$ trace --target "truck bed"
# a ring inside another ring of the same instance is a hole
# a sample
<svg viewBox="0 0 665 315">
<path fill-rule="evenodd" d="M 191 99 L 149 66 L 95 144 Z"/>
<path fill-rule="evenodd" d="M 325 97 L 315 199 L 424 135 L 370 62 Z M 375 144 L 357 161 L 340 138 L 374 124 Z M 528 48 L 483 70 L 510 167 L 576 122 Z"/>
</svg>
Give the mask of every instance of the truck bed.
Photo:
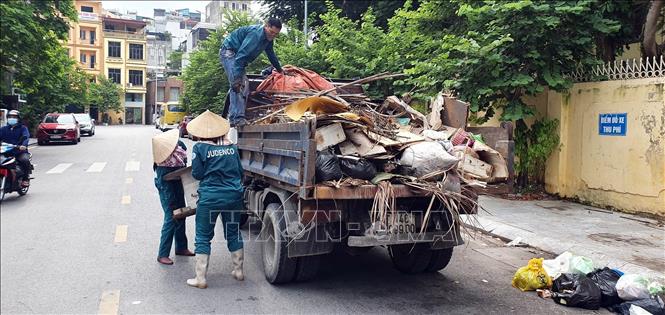
<svg viewBox="0 0 665 315">
<path fill-rule="evenodd" d="M 316 119 L 312 118 L 298 122 L 260 125 L 248 125 L 240 129 L 238 133 L 238 145 L 240 152 L 242 166 L 246 174 L 286 190 L 297 193 L 299 197 L 306 200 L 317 199 L 373 199 L 378 187 L 374 185 L 367 185 L 337 188 L 315 183 L 315 167 L 317 151 L 315 138 L 316 126 Z M 414 190 L 404 185 L 393 185 L 396 198 L 426 196 L 426 192 Z"/>
</svg>

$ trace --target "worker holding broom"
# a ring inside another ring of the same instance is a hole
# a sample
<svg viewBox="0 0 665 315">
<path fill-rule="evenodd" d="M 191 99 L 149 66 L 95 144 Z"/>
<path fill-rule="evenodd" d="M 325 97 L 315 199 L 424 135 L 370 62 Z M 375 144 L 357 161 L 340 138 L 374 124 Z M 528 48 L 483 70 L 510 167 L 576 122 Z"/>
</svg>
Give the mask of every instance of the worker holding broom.
<svg viewBox="0 0 665 315">
<path fill-rule="evenodd" d="M 185 207 L 184 193 L 182 185 L 180 180 L 165 181 L 164 176 L 187 165 L 187 156 L 186 147 L 182 141 L 179 141 L 179 131 L 175 129 L 160 134 L 152 138 L 153 158 L 154 162 L 153 167 L 155 174 L 155 185 L 159 193 L 161 203 L 164 213 L 164 219 L 161 232 L 161 236 L 157 261 L 162 264 L 168 265 L 172 265 L 173 261 L 169 257 L 172 244 L 175 238 L 175 254 L 181 256 L 195 256 L 187 247 L 187 239 L 185 231 L 185 218 L 179 220 L 173 219 L 173 210 Z"/>
<path fill-rule="evenodd" d="M 198 142 L 193 146 L 192 161 L 192 176 L 199 181 L 197 209 L 195 218 L 196 224 L 195 252 L 196 256 L 195 278 L 186 280 L 188 285 L 200 288 L 207 288 L 206 276 L 211 250 L 211 241 L 214 235 L 214 226 L 219 215 L 224 226 L 224 235 L 227 242 L 227 248 L 231 252 L 233 269 L 232 276 L 239 281 L 244 280 L 243 269 L 244 254 L 242 237 L 239 230 L 240 219 L 244 208 L 242 178 L 242 170 L 238 148 L 225 137 L 230 128 L 229 122 L 220 116 L 208 110 L 188 123 L 187 131 Z"/>
</svg>

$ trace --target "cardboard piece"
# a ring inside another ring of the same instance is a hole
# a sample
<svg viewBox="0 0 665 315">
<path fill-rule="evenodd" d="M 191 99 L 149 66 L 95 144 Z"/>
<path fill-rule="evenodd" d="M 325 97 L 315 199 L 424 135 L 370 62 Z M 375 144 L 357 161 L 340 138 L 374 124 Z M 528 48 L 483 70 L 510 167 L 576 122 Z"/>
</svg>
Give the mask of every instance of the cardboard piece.
<svg viewBox="0 0 665 315">
<path fill-rule="evenodd" d="M 316 146 L 317 144 L 317 150 L 320 151 L 326 148 L 340 143 L 346 140 L 345 132 L 340 123 L 335 123 L 323 127 L 317 128 L 315 136 Z"/>
<path fill-rule="evenodd" d="M 487 183 L 492 183 L 505 181 L 509 176 L 509 172 L 508 167 L 506 161 L 500 153 L 485 144 L 478 141 L 474 141 L 473 150 L 479 155 L 480 160 L 484 161 L 492 165 L 492 172 L 490 177 Z"/>
<path fill-rule="evenodd" d="M 464 158 L 463 163 L 461 163 L 462 172 L 464 176 L 473 179 L 477 179 L 483 181 L 487 181 L 491 177 L 492 173 L 492 167 L 491 165 L 473 157 L 469 155 L 465 155 Z"/>
<path fill-rule="evenodd" d="M 338 146 L 343 155 L 357 155 L 365 157 L 387 154 L 387 152 L 384 147 L 377 143 L 372 141 L 360 128 L 352 128 L 344 131 L 348 140 L 343 142 Z"/>
<path fill-rule="evenodd" d="M 391 139 L 372 132 L 367 131 L 367 135 L 370 139 L 375 141 L 382 145 L 387 147 L 394 146 L 398 146 L 405 145 L 418 142 L 425 140 L 425 137 L 421 136 L 405 130 L 399 130 L 396 136 L 396 140 Z"/>
<path fill-rule="evenodd" d="M 441 118 L 443 125 L 450 126 L 456 128 L 460 128 L 465 129 L 467 124 L 468 116 L 468 112 L 469 104 L 455 98 L 447 96 L 444 96 L 444 109 Z"/>
<path fill-rule="evenodd" d="M 318 115 L 319 114 L 329 114 L 342 113 L 348 111 L 348 106 L 337 101 L 326 97 L 309 97 L 297 101 L 285 107 L 284 113 L 292 120 L 297 121 L 308 111 Z"/>
</svg>

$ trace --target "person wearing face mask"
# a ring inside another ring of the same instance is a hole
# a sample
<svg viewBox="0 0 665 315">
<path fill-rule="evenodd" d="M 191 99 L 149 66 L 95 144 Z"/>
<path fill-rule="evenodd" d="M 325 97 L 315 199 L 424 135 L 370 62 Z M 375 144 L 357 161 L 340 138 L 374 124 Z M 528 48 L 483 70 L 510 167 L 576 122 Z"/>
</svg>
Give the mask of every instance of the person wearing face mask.
<svg viewBox="0 0 665 315">
<path fill-rule="evenodd" d="M 13 152 L 17 162 L 24 171 L 24 177 L 21 183 L 23 187 L 29 186 L 29 178 L 32 168 L 29 157 L 28 146 L 30 134 L 28 128 L 21 123 L 20 118 L 20 112 L 16 110 L 11 110 L 7 115 L 7 121 L 8 125 L 0 128 L 0 142 L 4 142 L 19 146 L 16 151 Z"/>
<path fill-rule="evenodd" d="M 220 49 L 220 60 L 225 70 L 231 88 L 229 92 L 230 99 L 229 118 L 232 127 L 241 126 L 246 125 L 245 113 L 246 99 L 249 93 L 248 86 L 248 80 L 246 76 L 245 69 L 247 65 L 259 56 L 261 52 L 265 52 L 270 62 L 277 72 L 283 73 L 283 70 L 273 48 L 273 41 L 281 31 L 282 25 L 281 21 L 275 18 L 270 18 L 263 24 L 241 27 L 235 30 L 225 38 Z"/>
</svg>

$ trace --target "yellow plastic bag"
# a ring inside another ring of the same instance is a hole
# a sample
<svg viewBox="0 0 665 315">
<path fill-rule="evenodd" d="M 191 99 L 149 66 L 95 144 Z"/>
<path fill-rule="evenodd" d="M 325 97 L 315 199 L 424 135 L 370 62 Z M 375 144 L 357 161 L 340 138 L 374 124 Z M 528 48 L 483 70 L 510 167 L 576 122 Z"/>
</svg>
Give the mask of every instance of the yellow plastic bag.
<svg viewBox="0 0 665 315">
<path fill-rule="evenodd" d="M 518 269 L 512 280 L 512 286 L 523 291 L 532 291 L 538 289 L 548 288 L 552 286 L 552 280 L 544 269 L 542 264 L 544 259 L 542 258 L 534 258 L 529 260 L 528 265 Z"/>
</svg>

